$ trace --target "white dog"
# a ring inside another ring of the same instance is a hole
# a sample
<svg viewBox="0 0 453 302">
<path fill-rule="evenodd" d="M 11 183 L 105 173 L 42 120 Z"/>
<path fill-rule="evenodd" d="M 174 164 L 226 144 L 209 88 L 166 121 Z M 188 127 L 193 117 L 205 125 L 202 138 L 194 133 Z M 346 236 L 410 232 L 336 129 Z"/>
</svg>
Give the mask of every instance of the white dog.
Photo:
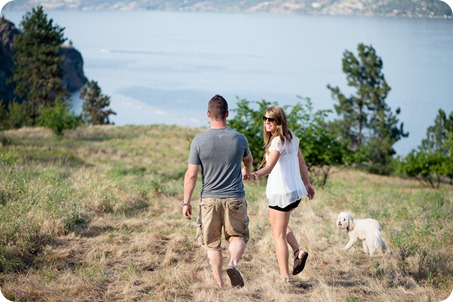
<svg viewBox="0 0 453 302">
<path fill-rule="evenodd" d="M 337 223 L 338 229 L 345 229 L 349 236 L 349 242 L 344 246 L 343 250 L 346 251 L 350 249 L 354 243 L 358 240 L 362 240 L 363 249 L 365 253 L 369 253 L 370 256 L 373 256 L 376 251 L 381 250 L 384 254 L 387 250 L 387 246 L 381 235 L 381 229 L 380 225 L 377 220 L 369 218 L 365 219 L 356 219 L 350 214 L 346 212 L 341 212 L 338 216 Z"/>
</svg>

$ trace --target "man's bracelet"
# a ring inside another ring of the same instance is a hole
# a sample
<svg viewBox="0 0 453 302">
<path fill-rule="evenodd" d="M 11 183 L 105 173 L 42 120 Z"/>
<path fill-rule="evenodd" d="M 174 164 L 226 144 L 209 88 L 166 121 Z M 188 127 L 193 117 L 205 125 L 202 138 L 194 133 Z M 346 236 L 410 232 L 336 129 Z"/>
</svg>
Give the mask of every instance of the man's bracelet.
<svg viewBox="0 0 453 302">
<path fill-rule="evenodd" d="M 186 202 L 182 201 L 182 205 L 183 207 L 186 206 L 190 205 L 190 202 Z"/>
</svg>

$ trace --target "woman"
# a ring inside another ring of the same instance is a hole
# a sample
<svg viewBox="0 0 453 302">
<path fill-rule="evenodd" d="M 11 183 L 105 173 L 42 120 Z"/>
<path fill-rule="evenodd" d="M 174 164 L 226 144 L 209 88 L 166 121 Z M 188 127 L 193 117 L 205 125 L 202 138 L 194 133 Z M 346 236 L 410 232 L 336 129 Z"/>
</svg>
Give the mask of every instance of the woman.
<svg viewBox="0 0 453 302">
<path fill-rule="evenodd" d="M 259 179 L 269 174 L 266 190 L 266 195 L 269 201 L 269 219 L 271 226 L 280 273 L 284 282 L 289 282 L 288 256 L 289 257 L 288 243 L 291 247 L 295 257 L 292 274 L 295 275 L 301 272 L 304 268 L 308 256 L 308 252 L 300 248 L 297 239 L 289 226 L 290 214 L 299 204 L 302 198 L 307 195 L 310 200 L 314 197 L 315 192 L 309 180 L 308 171 L 299 147 L 299 139 L 288 129 L 286 116 L 282 108 L 277 106 L 272 106 L 266 110 L 263 120 L 264 142 L 266 166 L 258 171 L 251 173 L 246 176 L 249 179 Z"/>
</svg>

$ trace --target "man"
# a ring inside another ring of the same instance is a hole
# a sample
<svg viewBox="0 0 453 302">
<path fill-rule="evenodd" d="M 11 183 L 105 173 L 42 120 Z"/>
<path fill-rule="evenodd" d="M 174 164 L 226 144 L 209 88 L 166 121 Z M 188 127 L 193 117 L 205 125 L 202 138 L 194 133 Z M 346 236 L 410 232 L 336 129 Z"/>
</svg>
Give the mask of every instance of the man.
<svg viewBox="0 0 453 302">
<path fill-rule="evenodd" d="M 242 178 L 241 163 L 244 163 L 244 175 L 251 172 L 253 160 L 247 139 L 240 133 L 225 126 L 228 115 L 228 105 L 225 99 L 220 95 L 216 95 L 209 101 L 207 115 L 210 121 L 210 129 L 195 137 L 192 142 L 188 162 L 188 168 L 185 174 L 184 183 L 183 216 L 187 219 L 191 219 L 192 211 L 191 198 L 196 184 L 199 167 L 201 167 L 202 183 L 197 235 L 201 243 L 207 250 L 207 256 L 212 269 L 213 276 L 219 287 L 223 289 L 222 270 L 223 258 L 221 248 L 221 237 L 223 229 L 225 240 L 229 241 L 229 248 L 230 257 L 228 267 L 226 271 L 233 287 L 244 287 L 244 282 L 237 265 L 245 249 L 249 236 L 247 206 Z"/>
</svg>

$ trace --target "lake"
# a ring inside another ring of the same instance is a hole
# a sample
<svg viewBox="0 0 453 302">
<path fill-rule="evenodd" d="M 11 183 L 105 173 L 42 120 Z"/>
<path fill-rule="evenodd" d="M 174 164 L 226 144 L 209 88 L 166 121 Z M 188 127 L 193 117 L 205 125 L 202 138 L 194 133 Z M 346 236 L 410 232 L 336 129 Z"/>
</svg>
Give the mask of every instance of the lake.
<svg viewBox="0 0 453 302">
<path fill-rule="evenodd" d="M 237 99 L 277 101 L 279 105 L 290 105 L 301 101 L 298 96 L 310 98 L 316 109 L 333 109 L 333 100 L 326 85 L 339 86 L 343 92 L 351 93 L 342 70 L 342 59 L 345 49 L 356 53 L 359 42 L 372 45 L 384 63 L 383 72 L 391 89 L 387 102 L 392 109 L 401 108 L 400 120 L 410 135 L 395 145 L 398 154 L 404 155 L 419 145 L 426 134 L 427 127 L 432 125 L 439 109 L 443 109 L 448 114 L 453 111 L 453 20 L 371 17 L 204 13 L 137 11 L 122 12 L 118 11 L 89 12 L 85 11 L 46 11 L 48 17 L 65 29 L 64 34 L 83 55 L 85 75 L 98 82 L 103 92 L 111 97 L 111 108 L 118 113 L 112 119 L 117 125 L 166 123 L 199 127 L 209 126 L 205 113 L 208 100 L 215 94 L 221 94 L 229 101 L 230 109 L 234 109 Z M 18 26 L 24 13 L 15 11 L 3 11 L 4 16 Z"/>
</svg>

